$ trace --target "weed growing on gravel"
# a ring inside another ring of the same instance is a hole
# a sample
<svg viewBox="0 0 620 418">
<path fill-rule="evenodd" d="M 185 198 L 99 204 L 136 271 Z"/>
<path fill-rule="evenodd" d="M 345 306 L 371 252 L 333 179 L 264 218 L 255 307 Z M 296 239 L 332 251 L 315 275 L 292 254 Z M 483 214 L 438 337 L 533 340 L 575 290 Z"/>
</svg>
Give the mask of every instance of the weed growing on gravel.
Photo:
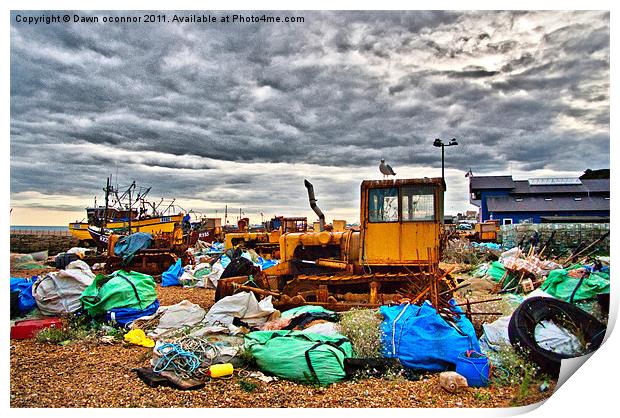
<svg viewBox="0 0 620 418">
<path fill-rule="evenodd" d="M 257 387 L 257 384 L 254 383 L 246 380 L 240 379 L 238 382 L 242 390 L 249 393 L 253 392 Z"/>
<path fill-rule="evenodd" d="M 490 380 L 491 383 L 500 386 L 504 386 L 519 385 L 519 392 L 511 402 L 515 406 L 523 403 L 530 393 L 530 388 L 534 383 L 539 384 L 547 380 L 549 377 L 542 373 L 540 367 L 528 359 L 526 350 L 516 350 L 510 345 L 501 343 L 499 352 L 493 354 L 493 360 L 496 367 Z"/>
<path fill-rule="evenodd" d="M 525 381 L 528 385 L 537 379 L 542 381 L 545 377 L 540 374 L 540 367 L 528 359 L 525 351 L 518 351 L 508 344 L 501 344 L 499 351 L 492 354 L 492 361 L 495 367 L 491 379 L 491 383 L 500 386 L 507 386 L 519 384 L 523 385 Z"/>
<path fill-rule="evenodd" d="M 67 344 L 73 341 L 84 340 L 97 340 L 98 337 L 105 336 L 112 336 L 117 340 L 122 340 L 124 335 L 124 330 L 110 326 L 109 324 L 91 321 L 85 317 L 80 315 L 72 315 L 67 317 L 60 328 L 53 327 L 44 329 L 38 332 L 35 338 L 39 343 L 62 344 Z"/>
<path fill-rule="evenodd" d="M 377 310 L 365 309 L 354 309 L 341 314 L 340 325 L 341 331 L 351 342 L 355 357 L 362 358 L 374 358 L 381 357 L 380 351 L 381 345 L 381 324 L 382 320 L 381 316 Z"/>
<path fill-rule="evenodd" d="M 64 327 L 57 328 L 55 327 L 51 327 L 43 329 L 36 334 L 36 341 L 42 343 L 59 344 L 63 342 L 72 339 L 69 331 Z"/>
<path fill-rule="evenodd" d="M 486 402 L 490 400 L 491 399 L 491 395 L 488 392 L 476 391 L 473 395 L 475 399 L 479 401 Z"/>
<path fill-rule="evenodd" d="M 246 367 L 252 368 L 256 366 L 256 361 L 250 350 L 249 350 L 244 347 L 243 347 L 239 353 L 236 355 L 242 360 L 242 364 Z"/>
</svg>

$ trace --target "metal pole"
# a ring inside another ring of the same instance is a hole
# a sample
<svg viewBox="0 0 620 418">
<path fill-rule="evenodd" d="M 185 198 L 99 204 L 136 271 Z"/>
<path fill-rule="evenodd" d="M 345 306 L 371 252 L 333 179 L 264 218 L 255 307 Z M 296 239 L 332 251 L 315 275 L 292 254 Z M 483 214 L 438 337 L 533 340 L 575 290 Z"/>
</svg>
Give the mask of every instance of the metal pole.
<svg viewBox="0 0 620 418">
<path fill-rule="evenodd" d="M 107 225 L 107 221 L 109 201 L 110 181 L 110 177 L 108 177 L 107 180 L 105 192 L 105 209 L 103 219 L 102 228 L 105 228 Z"/>
<path fill-rule="evenodd" d="M 132 234 L 131 227 L 132 209 L 132 202 L 131 191 L 131 187 L 130 185 L 128 197 L 129 197 L 129 213 L 128 217 L 129 221 L 128 220 L 129 226 L 129 230 L 128 234 L 130 235 Z"/>
<path fill-rule="evenodd" d="M 442 153 L 442 179 L 444 182 L 445 184 L 444 169 L 444 151 L 445 145 L 443 144 L 441 145 Z"/>
</svg>

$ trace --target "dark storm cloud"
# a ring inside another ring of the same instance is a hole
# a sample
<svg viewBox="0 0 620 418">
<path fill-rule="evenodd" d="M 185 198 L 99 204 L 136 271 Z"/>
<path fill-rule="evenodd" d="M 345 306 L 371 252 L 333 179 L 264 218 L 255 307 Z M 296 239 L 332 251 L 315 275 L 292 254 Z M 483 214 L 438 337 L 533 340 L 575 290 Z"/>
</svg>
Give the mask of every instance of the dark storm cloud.
<svg viewBox="0 0 620 418">
<path fill-rule="evenodd" d="M 458 138 L 460 148 L 447 150 L 446 168 L 483 174 L 517 167 L 521 170 L 578 171 L 609 166 L 609 14 L 605 12 L 281 12 L 280 16 L 305 16 L 304 24 L 171 24 L 154 25 L 86 24 L 25 25 L 15 22 L 15 14 L 37 15 L 41 12 L 12 12 L 11 34 L 11 192 L 16 206 L 26 191 L 52 195 L 91 196 L 100 191 L 105 176 L 111 173 L 152 186 L 155 195 L 261 207 L 307 208 L 302 177 L 311 175 L 323 188 L 322 202 L 327 208 L 356 208 L 359 182 L 355 174 L 385 158 L 395 167 L 439 167 L 439 152 L 431 145 L 434 138 Z M 94 16 L 119 14 L 90 12 Z"/>
</svg>

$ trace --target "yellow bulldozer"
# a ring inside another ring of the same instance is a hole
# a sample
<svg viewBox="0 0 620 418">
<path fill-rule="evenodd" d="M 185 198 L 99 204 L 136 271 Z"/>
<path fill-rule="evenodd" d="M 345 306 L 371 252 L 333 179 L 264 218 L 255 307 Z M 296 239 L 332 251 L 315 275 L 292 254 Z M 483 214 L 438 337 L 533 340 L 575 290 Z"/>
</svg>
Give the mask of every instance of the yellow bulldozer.
<svg viewBox="0 0 620 418">
<path fill-rule="evenodd" d="M 225 236 L 225 250 L 238 246 L 254 250 L 262 257 L 268 259 L 280 257 L 279 248 L 279 239 L 282 234 L 293 232 L 305 232 L 307 229 L 307 217 L 292 217 L 276 216 L 269 221 L 265 222 L 262 229 L 258 231 L 251 231 L 247 222 L 245 228 L 239 232 L 228 232 Z"/>
<path fill-rule="evenodd" d="M 283 308 L 308 304 L 320 305 L 333 310 L 345 310 L 355 306 L 374 307 L 393 301 L 407 299 L 414 304 L 428 298 L 435 307 L 450 299 L 449 291 L 453 286 L 447 278 L 448 274 L 438 269 L 443 218 L 443 204 L 445 184 L 441 178 L 424 178 L 420 179 L 366 180 L 361 183 L 360 228 L 341 231 L 325 230 L 325 216 L 317 205 L 312 184 L 305 180 L 310 205 L 319 218 L 319 231 L 283 233 L 279 239 L 280 263 L 253 276 L 234 277 L 219 280 L 216 299 L 244 290 L 274 297 L 274 305 Z"/>
</svg>

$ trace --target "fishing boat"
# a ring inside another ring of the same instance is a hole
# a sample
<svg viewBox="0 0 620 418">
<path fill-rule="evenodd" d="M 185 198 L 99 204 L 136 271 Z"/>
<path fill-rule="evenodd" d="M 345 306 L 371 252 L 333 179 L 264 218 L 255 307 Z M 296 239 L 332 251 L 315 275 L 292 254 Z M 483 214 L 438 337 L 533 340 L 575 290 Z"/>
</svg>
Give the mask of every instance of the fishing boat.
<svg viewBox="0 0 620 418">
<path fill-rule="evenodd" d="M 98 250 L 102 252 L 107 250 L 109 238 L 113 232 L 107 229 L 95 226 L 88 226 L 87 230 L 90 236 L 92 241 L 96 246 Z"/>
<path fill-rule="evenodd" d="M 95 204 L 94 206 L 86 208 L 87 215 L 86 222 L 74 222 L 69 224 L 69 230 L 71 234 L 80 240 L 80 245 L 96 245 L 100 247 L 102 237 L 110 233 L 123 234 L 138 232 L 157 234 L 173 232 L 176 224 L 181 225 L 185 214 L 181 211 L 175 211 L 174 198 L 165 209 L 160 209 L 164 201 L 163 197 L 158 204 L 146 200 L 146 196 L 151 188 L 140 190 L 133 198 L 132 193 L 136 191 L 136 186 L 134 181 L 120 196 L 117 188 L 113 188 L 108 177 L 105 190 L 105 206 Z"/>
</svg>

